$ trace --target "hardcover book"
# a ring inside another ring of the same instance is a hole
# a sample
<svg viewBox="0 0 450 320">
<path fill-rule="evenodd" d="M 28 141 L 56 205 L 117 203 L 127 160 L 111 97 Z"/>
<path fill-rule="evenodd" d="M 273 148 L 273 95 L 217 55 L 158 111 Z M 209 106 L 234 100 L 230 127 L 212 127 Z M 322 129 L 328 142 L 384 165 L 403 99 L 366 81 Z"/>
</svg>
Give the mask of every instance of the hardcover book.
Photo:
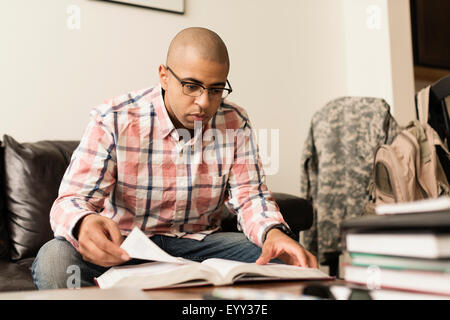
<svg viewBox="0 0 450 320">
<path fill-rule="evenodd" d="M 450 258 L 450 234 L 437 234 L 424 232 L 422 233 L 352 233 L 346 235 L 346 243 L 347 249 L 350 253 L 354 252 L 375 254 L 434 259 L 439 258 Z"/>
<path fill-rule="evenodd" d="M 449 273 L 409 270 L 399 270 L 369 267 L 369 268 L 349 265 L 345 267 L 345 281 L 370 286 L 375 288 L 403 290 L 441 295 L 450 296 L 450 277 Z"/>
<path fill-rule="evenodd" d="M 112 267 L 95 280 L 100 288 L 123 287 L 131 287 L 143 289 L 208 285 L 226 285 L 241 281 L 282 280 L 330 280 L 334 279 L 318 269 L 271 263 L 264 265 L 214 258 L 208 259 L 200 263 L 178 257 L 173 257 L 161 249 L 154 243 L 139 229 L 135 228 L 120 246 L 133 258 L 153 261 L 152 262 L 134 265 Z"/>
</svg>

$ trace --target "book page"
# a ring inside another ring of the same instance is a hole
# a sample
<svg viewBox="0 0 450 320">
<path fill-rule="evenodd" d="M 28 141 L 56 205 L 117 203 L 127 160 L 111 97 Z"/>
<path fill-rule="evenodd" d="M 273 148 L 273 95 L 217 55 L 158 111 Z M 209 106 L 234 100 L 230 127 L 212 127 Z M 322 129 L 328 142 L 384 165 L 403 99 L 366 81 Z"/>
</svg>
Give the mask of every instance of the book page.
<svg viewBox="0 0 450 320">
<path fill-rule="evenodd" d="M 248 263 L 222 259 L 216 258 L 212 258 L 204 261 L 200 264 L 208 266 L 216 270 L 220 274 L 223 279 L 223 283 L 230 283 L 245 277 L 245 275 L 249 275 L 259 280 L 263 277 L 270 279 L 331 279 L 328 275 L 318 269 L 301 267 L 283 264 L 273 263 L 269 263 L 265 265 L 261 265 L 254 263 Z"/>
<path fill-rule="evenodd" d="M 429 212 L 450 211 L 450 197 L 446 196 L 443 197 L 421 200 L 410 202 L 389 204 L 385 204 L 379 205 L 375 208 L 376 214 L 380 215 L 395 214 L 423 213 Z"/>
<path fill-rule="evenodd" d="M 202 262 L 201 264 L 212 268 L 219 274 L 220 274 L 221 278 L 226 279 L 228 274 L 230 274 L 232 270 L 236 267 L 247 263 L 237 261 L 224 259 L 215 258 L 211 258 Z"/>
<path fill-rule="evenodd" d="M 211 283 L 210 278 L 214 280 L 214 275 L 209 272 L 199 268 L 200 263 L 186 264 L 179 264 L 163 262 L 152 262 L 137 265 L 121 266 L 111 268 L 95 280 L 102 289 L 114 287 L 130 287 L 144 289 L 185 286 L 204 285 Z"/>
<path fill-rule="evenodd" d="M 151 262 L 138 265 L 123 266 L 115 267 L 111 268 L 96 279 L 97 282 L 101 288 L 106 288 L 110 287 L 114 285 L 124 277 L 144 275 L 147 274 L 158 274 L 164 272 L 168 272 L 180 266 L 179 264 L 170 263 L 162 262 Z"/>
<path fill-rule="evenodd" d="M 129 235 L 122 244 L 121 248 L 125 250 L 131 258 L 154 261 L 167 262 L 179 264 L 184 264 L 192 262 L 182 258 L 173 257 L 160 248 L 143 233 L 139 228 L 135 227 Z"/>
</svg>

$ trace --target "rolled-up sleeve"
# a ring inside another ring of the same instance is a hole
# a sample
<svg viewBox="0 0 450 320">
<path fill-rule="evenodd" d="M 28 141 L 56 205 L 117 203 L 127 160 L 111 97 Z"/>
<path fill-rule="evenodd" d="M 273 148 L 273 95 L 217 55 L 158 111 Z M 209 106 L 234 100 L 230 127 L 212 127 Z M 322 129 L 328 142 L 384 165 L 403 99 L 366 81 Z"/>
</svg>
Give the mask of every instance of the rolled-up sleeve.
<svg viewBox="0 0 450 320">
<path fill-rule="evenodd" d="M 51 209 L 50 216 L 50 221 L 55 237 L 63 237 L 78 250 L 78 242 L 73 234 L 73 230 L 79 220 L 83 217 L 89 214 L 99 214 L 103 209 L 105 200 L 107 199 L 116 181 L 116 158 L 115 139 L 105 120 L 97 110 L 93 108 L 90 121 L 83 135 L 79 145 L 72 155 L 71 162 L 64 175 L 59 190 L 58 197 L 55 201 Z"/>
</svg>

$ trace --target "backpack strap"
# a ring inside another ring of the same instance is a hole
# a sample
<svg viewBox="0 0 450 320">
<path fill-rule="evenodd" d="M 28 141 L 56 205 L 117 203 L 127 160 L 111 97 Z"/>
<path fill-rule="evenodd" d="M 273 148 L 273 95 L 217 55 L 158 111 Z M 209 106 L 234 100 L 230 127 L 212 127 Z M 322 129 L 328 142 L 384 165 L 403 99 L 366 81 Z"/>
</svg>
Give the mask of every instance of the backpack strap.
<svg viewBox="0 0 450 320">
<path fill-rule="evenodd" d="M 426 129 L 426 127 L 417 120 L 413 120 L 407 125 L 407 129 L 411 129 L 409 131 L 416 139 L 419 146 L 419 151 L 421 162 L 425 163 L 431 160 L 432 154 L 430 148 L 430 144 L 434 146 L 434 136 L 431 140 L 429 145 Z"/>
<path fill-rule="evenodd" d="M 429 102 L 430 90 L 431 86 L 430 85 L 420 90 L 417 94 L 417 106 L 419 119 L 420 123 L 424 124 L 428 123 L 429 109 Z"/>
</svg>

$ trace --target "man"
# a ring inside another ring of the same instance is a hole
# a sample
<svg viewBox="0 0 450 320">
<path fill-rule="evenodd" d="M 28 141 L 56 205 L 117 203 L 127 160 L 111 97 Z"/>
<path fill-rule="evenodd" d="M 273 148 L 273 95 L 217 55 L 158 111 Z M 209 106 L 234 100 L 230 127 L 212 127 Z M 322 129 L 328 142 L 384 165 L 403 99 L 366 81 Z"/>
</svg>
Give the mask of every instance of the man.
<svg viewBox="0 0 450 320">
<path fill-rule="evenodd" d="M 204 28 L 188 28 L 177 34 L 170 44 L 166 64 L 159 66 L 160 85 L 137 91 L 106 101 L 91 112 L 91 120 L 71 160 L 50 215 L 55 238 L 43 246 L 33 264 L 33 275 L 36 286 L 40 289 L 67 287 L 68 266 L 76 266 L 80 269 L 81 286 L 93 285 L 93 278 L 102 274 L 110 266 L 135 263 L 120 246 L 124 239 L 134 227 L 139 227 L 158 245 L 172 255 L 199 261 L 214 257 L 264 264 L 276 258 L 286 263 L 300 266 L 317 267 L 316 258 L 287 235 L 289 229 L 264 182 L 265 179 L 247 114 L 242 108 L 222 100 L 232 90 L 227 78 L 230 65 L 226 46 L 218 35 Z M 239 225 L 243 233 L 220 233 L 220 208 L 224 201 L 229 209 L 237 213 Z"/>
</svg>

